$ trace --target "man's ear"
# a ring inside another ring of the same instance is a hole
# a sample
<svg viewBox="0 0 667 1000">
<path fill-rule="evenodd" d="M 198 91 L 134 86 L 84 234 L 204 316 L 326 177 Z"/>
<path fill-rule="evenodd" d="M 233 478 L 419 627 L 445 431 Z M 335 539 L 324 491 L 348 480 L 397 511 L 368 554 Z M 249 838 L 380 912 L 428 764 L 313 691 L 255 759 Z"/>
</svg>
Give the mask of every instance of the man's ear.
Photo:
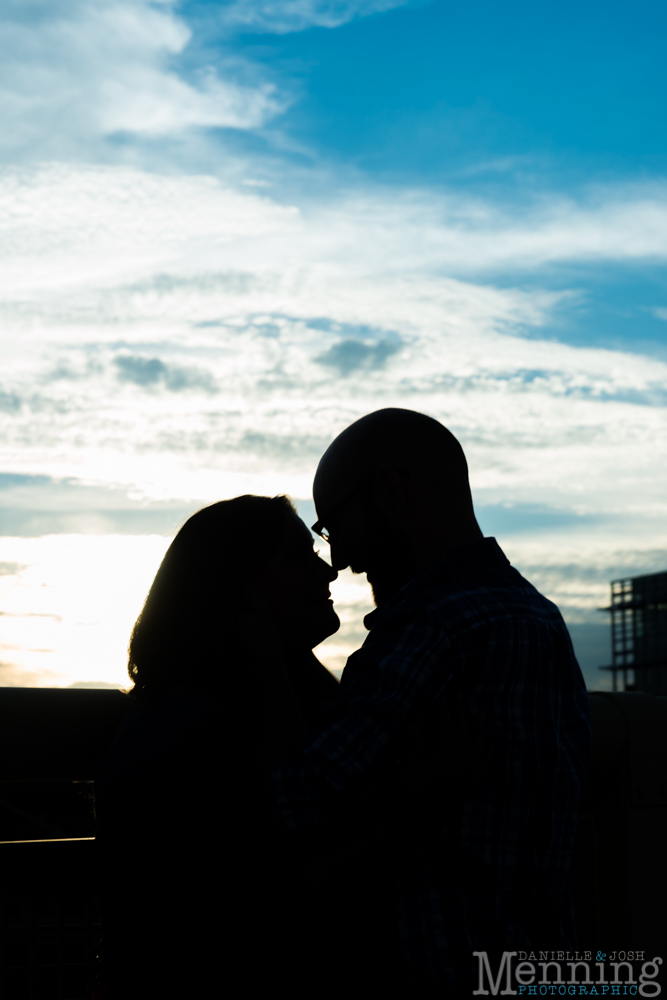
<svg viewBox="0 0 667 1000">
<path fill-rule="evenodd" d="M 390 467 L 383 467 L 376 471 L 373 484 L 373 497 L 377 506 L 389 522 L 401 522 L 408 510 L 408 496 L 409 474 Z"/>
</svg>

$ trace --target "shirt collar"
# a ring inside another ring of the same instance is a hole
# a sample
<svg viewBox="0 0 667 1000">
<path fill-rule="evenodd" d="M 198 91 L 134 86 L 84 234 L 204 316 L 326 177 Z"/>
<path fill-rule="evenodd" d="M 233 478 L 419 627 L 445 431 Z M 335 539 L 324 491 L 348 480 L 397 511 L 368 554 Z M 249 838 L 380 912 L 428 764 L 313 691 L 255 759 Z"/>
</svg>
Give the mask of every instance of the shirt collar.
<svg viewBox="0 0 667 1000">
<path fill-rule="evenodd" d="M 385 613 L 407 598 L 410 594 L 432 583 L 443 583 L 447 578 L 459 576 L 462 572 L 511 565 L 494 537 L 488 537 L 457 547 L 449 552 L 435 563 L 419 574 L 397 591 L 386 603 L 367 614 L 363 620 L 364 625 L 369 631 Z"/>
</svg>

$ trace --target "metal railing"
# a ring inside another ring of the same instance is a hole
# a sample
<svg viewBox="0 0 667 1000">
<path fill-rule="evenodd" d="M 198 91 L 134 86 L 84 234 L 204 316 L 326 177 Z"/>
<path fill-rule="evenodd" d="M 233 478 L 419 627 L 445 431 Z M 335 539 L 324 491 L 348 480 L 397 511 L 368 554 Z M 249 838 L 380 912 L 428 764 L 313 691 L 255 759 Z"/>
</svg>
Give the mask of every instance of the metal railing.
<svg viewBox="0 0 667 1000">
<path fill-rule="evenodd" d="M 101 905 L 95 859 L 94 837 L 57 837 L 28 840 L 4 839 L 0 828 L 0 1000 L 90 1000 L 94 988 L 95 960 L 101 934 Z M 56 827 L 11 802 L 11 790 L 31 782 L 89 782 L 95 777 L 101 758 L 127 708 L 127 700 L 120 692 L 103 690 L 0 688 L 0 798 L 5 798 L 5 814 L 29 824 L 32 818 L 37 830 Z"/>
</svg>

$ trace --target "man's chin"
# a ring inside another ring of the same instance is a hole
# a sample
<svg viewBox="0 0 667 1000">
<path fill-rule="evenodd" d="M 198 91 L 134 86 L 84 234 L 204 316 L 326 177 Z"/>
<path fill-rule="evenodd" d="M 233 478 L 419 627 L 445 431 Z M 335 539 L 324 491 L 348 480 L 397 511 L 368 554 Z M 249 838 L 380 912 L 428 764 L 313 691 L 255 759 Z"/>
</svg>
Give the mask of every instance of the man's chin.
<svg viewBox="0 0 667 1000">
<path fill-rule="evenodd" d="M 365 573 L 372 592 L 374 603 L 378 606 L 388 600 L 406 581 L 403 574 L 393 566 L 369 567 L 365 564 L 357 563 L 349 565 L 353 574 L 361 574 Z"/>
<path fill-rule="evenodd" d="M 410 576 L 395 572 L 371 571 L 367 573 L 367 578 L 371 588 L 374 602 L 378 607 L 392 598 L 405 584 L 410 578 Z"/>
</svg>

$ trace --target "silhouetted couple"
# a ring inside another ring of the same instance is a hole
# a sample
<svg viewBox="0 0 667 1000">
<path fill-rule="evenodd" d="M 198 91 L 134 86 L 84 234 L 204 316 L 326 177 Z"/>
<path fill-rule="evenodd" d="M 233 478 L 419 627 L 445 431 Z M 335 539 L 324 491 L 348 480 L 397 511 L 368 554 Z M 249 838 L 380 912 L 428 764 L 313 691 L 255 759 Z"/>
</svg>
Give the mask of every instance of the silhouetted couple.
<svg viewBox="0 0 667 1000">
<path fill-rule="evenodd" d="M 305 997 L 431 998 L 471 994 L 477 951 L 571 949 L 576 946 L 568 877 L 590 755 L 590 719 L 584 685 L 562 617 L 509 563 L 493 538 L 484 538 L 475 520 L 464 453 L 455 438 L 437 421 L 412 411 L 388 408 L 362 418 L 337 437 L 323 456 L 313 483 L 319 533 L 330 542 L 332 569 L 314 553 L 311 534 L 285 497 L 238 497 L 200 510 L 181 528 L 163 560 L 131 637 L 129 662 L 133 704 L 107 754 L 96 792 L 105 902 L 99 997 Z M 365 620 L 370 635 L 346 665 L 340 687 L 311 651 L 339 626 L 328 592 L 337 570 L 348 566 L 369 578 L 377 607 Z"/>
</svg>

